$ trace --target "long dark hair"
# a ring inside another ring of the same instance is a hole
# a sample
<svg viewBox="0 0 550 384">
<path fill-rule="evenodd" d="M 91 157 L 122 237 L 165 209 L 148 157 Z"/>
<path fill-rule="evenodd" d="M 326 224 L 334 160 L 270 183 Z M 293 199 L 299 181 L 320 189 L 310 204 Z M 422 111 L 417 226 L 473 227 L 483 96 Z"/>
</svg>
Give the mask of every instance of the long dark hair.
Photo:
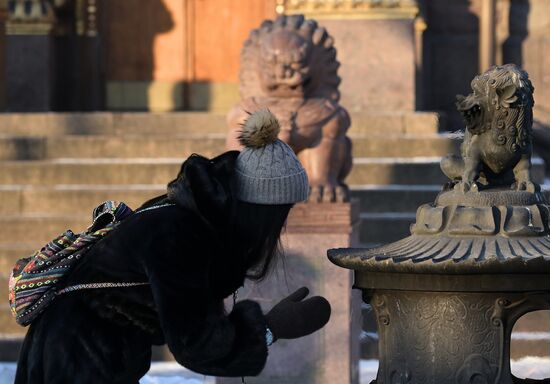
<svg viewBox="0 0 550 384">
<path fill-rule="evenodd" d="M 237 255 L 241 255 L 244 259 L 245 264 L 248 268 L 247 277 L 253 280 L 263 280 L 276 264 L 285 257 L 280 245 L 280 238 L 281 232 L 285 225 L 287 217 L 293 204 L 275 205 L 264 205 L 241 202 L 237 200 L 232 220 L 233 224 L 235 240 L 233 247 Z"/>
<path fill-rule="evenodd" d="M 217 235 L 218 241 L 223 241 L 226 247 L 225 252 L 231 256 L 232 260 L 246 270 L 246 277 L 255 280 L 262 280 L 283 256 L 280 245 L 280 235 L 293 204 L 273 205 L 265 205 L 242 202 L 235 197 L 234 178 L 234 165 L 239 152 L 230 150 L 212 160 L 199 155 L 192 155 L 183 163 L 177 178 L 168 184 L 168 194 L 156 197 L 144 203 L 138 210 L 157 205 L 173 202 L 193 212 Z"/>
</svg>

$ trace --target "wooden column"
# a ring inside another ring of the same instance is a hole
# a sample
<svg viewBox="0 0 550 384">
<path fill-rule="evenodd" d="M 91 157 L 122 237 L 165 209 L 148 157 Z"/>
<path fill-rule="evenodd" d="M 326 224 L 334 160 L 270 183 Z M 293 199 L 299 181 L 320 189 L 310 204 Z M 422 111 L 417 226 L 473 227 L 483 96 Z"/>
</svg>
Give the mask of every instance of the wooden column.
<svg viewBox="0 0 550 384">
<path fill-rule="evenodd" d="M 5 23 L 7 19 L 7 0 L 0 0 L 0 111 L 5 111 L 5 99 L 6 77 L 5 57 L 6 55 L 6 44 Z"/>
<path fill-rule="evenodd" d="M 54 100 L 54 67 L 55 63 L 54 56 L 54 43 L 52 33 L 55 23 L 55 16 L 50 3 L 44 0 L 33 0 L 29 2 L 22 0 L 10 0 L 12 7 L 9 12 L 6 30 L 7 34 L 6 41 L 6 102 L 8 111 L 20 112 L 43 111 L 52 111 Z"/>
<path fill-rule="evenodd" d="M 495 0 L 482 0 L 482 7 L 480 16 L 479 39 L 479 71 L 480 73 L 485 71 L 495 64 Z"/>
<path fill-rule="evenodd" d="M 424 38 L 423 36 L 428 26 L 426 20 L 420 13 L 416 18 L 414 23 L 415 43 L 415 110 L 422 110 L 424 107 L 424 102 L 423 97 L 424 91 L 423 87 L 424 81 L 423 73 L 424 74 L 423 62 L 424 46 L 423 42 Z"/>
</svg>

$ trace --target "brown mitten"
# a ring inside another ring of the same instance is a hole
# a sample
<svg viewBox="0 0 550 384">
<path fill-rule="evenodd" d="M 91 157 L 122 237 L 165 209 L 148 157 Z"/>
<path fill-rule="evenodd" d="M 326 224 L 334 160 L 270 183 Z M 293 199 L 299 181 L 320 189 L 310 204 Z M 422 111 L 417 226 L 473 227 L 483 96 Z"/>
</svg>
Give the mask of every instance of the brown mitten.
<svg viewBox="0 0 550 384">
<path fill-rule="evenodd" d="M 323 297 L 317 296 L 304 300 L 309 293 L 308 288 L 302 287 L 275 305 L 266 315 L 267 324 L 275 339 L 293 339 L 308 335 L 322 328 L 329 320 L 331 312 L 331 307 L 328 301 Z"/>
</svg>

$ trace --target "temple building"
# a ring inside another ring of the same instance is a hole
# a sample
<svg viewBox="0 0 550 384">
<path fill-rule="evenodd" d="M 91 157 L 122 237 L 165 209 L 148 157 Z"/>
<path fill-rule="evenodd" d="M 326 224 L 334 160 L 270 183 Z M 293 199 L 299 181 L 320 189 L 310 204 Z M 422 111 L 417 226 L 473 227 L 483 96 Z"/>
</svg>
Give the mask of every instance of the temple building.
<svg viewBox="0 0 550 384">
<path fill-rule="evenodd" d="M 469 78 L 492 65 L 511 62 L 521 65 L 530 73 L 537 91 L 537 112 L 541 111 L 539 118 L 550 110 L 550 68 L 548 61 L 550 43 L 547 36 L 550 25 L 550 0 L 454 0 L 445 2 L 430 0 L 240 0 L 1 0 L 0 5 L 0 47 L 1 51 L 0 109 L 7 111 L 162 111 L 191 110 L 225 112 L 238 100 L 239 51 L 250 30 L 278 13 L 301 13 L 316 20 L 334 35 L 340 63 L 342 103 L 351 111 L 408 111 L 419 110 L 445 112 L 453 129 L 458 128 L 459 120 L 452 105 L 456 93 L 465 93 Z"/>
</svg>

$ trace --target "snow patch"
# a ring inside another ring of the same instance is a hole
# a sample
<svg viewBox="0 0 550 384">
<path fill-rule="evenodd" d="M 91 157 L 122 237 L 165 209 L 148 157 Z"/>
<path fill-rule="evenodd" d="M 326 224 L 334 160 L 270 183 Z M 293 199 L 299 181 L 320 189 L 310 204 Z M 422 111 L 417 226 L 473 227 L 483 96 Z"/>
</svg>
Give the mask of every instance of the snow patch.
<svg viewBox="0 0 550 384">
<path fill-rule="evenodd" d="M 519 378 L 526 378 L 539 380 L 547 378 L 550 378 L 550 358 L 528 356 L 514 361 L 513 359 L 511 362 L 511 370 L 513 374 Z"/>
<path fill-rule="evenodd" d="M 192 372 L 182 367 L 178 364 L 174 362 L 156 362 L 151 364 L 151 368 L 147 375 L 140 380 L 140 384 L 215 384 L 215 378 L 201 375 Z M 518 360 L 511 360 L 511 366 L 513 374 L 519 378 L 542 379 L 550 377 L 550 358 L 534 357 L 525 357 Z M 367 384 L 376 378 L 379 364 L 377 360 L 371 359 L 369 360 L 361 360 L 359 368 L 360 372 L 360 384 Z M 14 382 L 16 367 L 16 363 L 0 363 L 0 384 L 11 384 Z"/>
</svg>

